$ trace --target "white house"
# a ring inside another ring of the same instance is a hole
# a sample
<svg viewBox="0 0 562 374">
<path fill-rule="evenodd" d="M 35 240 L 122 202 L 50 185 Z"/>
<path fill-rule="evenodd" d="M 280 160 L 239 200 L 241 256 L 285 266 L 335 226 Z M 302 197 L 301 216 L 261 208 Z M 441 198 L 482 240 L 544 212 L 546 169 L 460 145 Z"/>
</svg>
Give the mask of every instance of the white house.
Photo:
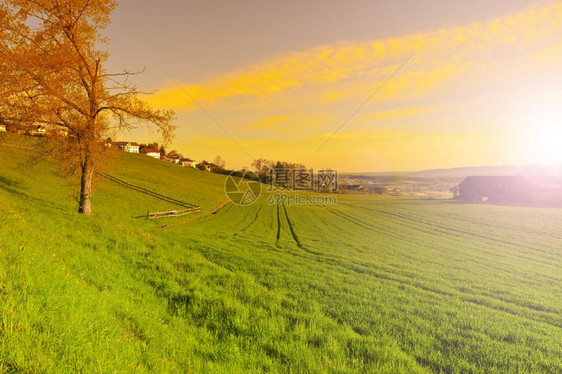
<svg viewBox="0 0 562 374">
<path fill-rule="evenodd" d="M 196 161 L 189 158 L 184 158 L 180 159 L 180 164 L 181 166 L 195 168 L 196 166 Z"/>
<path fill-rule="evenodd" d="M 138 143 L 134 142 L 126 142 L 120 141 L 118 142 L 112 142 L 111 141 L 110 146 L 130 153 L 139 153 L 139 147 Z"/>
<path fill-rule="evenodd" d="M 139 153 L 139 144 L 135 142 L 126 142 L 123 147 L 123 149 L 125 152 L 132 153 Z"/>
<path fill-rule="evenodd" d="M 159 150 L 152 148 L 142 148 L 140 152 L 147 155 L 148 156 L 158 159 L 160 158 L 160 154 Z"/>
<path fill-rule="evenodd" d="M 0 124 L 0 132 L 6 132 L 7 130 L 6 131 L 6 126 L 2 124 Z"/>
</svg>

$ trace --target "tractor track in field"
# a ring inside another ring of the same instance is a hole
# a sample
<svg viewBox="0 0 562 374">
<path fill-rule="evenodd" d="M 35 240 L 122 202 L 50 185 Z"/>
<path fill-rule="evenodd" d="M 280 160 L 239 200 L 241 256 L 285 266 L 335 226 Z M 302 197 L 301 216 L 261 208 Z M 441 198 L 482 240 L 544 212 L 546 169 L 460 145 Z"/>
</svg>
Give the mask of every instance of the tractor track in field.
<svg viewBox="0 0 562 374">
<path fill-rule="evenodd" d="M 391 231 L 383 229 L 380 225 L 376 225 L 373 223 L 368 223 L 344 212 L 333 209 L 328 209 L 329 212 L 335 216 L 353 224 L 362 229 L 367 230 L 386 236 L 390 238 L 397 239 L 402 241 L 406 241 L 405 237 L 395 234 Z M 415 244 L 415 241 L 408 241 L 412 243 Z"/>
<path fill-rule="evenodd" d="M 335 268 L 342 268 L 360 274 L 364 274 L 379 280 L 402 286 L 409 286 L 428 293 L 436 295 L 457 298 L 461 301 L 480 307 L 486 308 L 542 323 L 562 329 L 562 323 L 555 318 L 557 311 L 552 309 L 542 308 L 532 305 L 521 304 L 515 300 L 485 294 L 471 295 L 457 289 L 440 289 L 409 278 L 393 274 L 391 270 L 379 267 L 375 264 L 362 262 L 352 259 L 352 263 L 348 264 L 343 263 L 338 259 L 328 256 L 326 256 L 322 262 Z M 533 316 L 524 315 L 516 308 L 534 312 Z M 494 305 L 499 302 L 501 305 Z"/>
<path fill-rule="evenodd" d="M 425 225 L 438 232 L 448 234 L 446 233 L 454 232 L 475 237 L 486 240 L 514 246 L 526 249 L 527 250 L 538 251 L 547 254 L 550 253 L 542 249 L 526 246 L 522 244 L 516 243 L 511 242 L 482 235 L 477 234 L 470 232 L 446 226 L 432 223 L 415 218 L 407 216 L 401 214 L 393 213 L 382 210 L 377 210 L 377 212 L 391 216 Z"/>
<path fill-rule="evenodd" d="M 303 249 L 303 247 L 299 240 L 292 223 L 288 215 L 287 209 L 286 208 L 284 204 L 280 204 L 282 205 L 284 213 L 285 218 L 289 228 L 289 230 L 294 241 L 299 248 Z M 276 241 L 276 245 L 278 246 L 281 235 L 281 215 L 279 205 L 281 205 L 277 202 L 276 209 L 277 226 Z"/>
<path fill-rule="evenodd" d="M 506 230 L 514 231 L 514 232 L 527 234 L 536 235 L 543 237 L 548 237 L 554 239 L 562 239 L 562 235 L 558 235 L 547 232 L 533 230 L 523 229 L 515 229 L 511 227 L 494 224 L 494 227 Z M 343 203 L 341 204 L 353 208 L 357 208 L 371 212 L 379 212 L 380 210 L 376 208 L 371 208 L 359 205 L 347 204 Z M 468 223 L 485 227 L 490 226 L 480 221 L 471 220 L 466 218 L 464 219 L 459 219 L 460 223 L 466 222 Z M 440 218 L 447 219 L 448 217 L 441 214 L 439 215 L 435 214 Z"/>
<path fill-rule="evenodd" d="M 554 318 L 558 311 L 547 309 L 540 309 L 533 305 L 521 305 L 517 301 L 480 294 L 475 297 L 457 290 L 448 290 L 432 287 L 425 284 L 389 274 L 385 269 L 379 269 L 383 272 L 378 272 L 373 268 L 373 264 L 364 263 L 353 261 L 355 266 L 346 266 L 340 263 L 334 266 L 339 266 L 359 274 L 364 274 L 380 280 L 405 286 L 409 286 L 436 295 L 457 298 L 461 301 L 481 307 L 487 308 L 552 326 L 562 329 L 562 323 Z M 524 315 L 516 309 L 514 307 L 533 312 L 533 316 Z M 501 305 L 494 305 L 494 302 L 499 302 Z"/>
<path fill-rule="evenodd" d="M 276 208 L 277 227 L 276 240 L 276 244 L 277 246 L 280 238 L 281 226 L 281 225 L 279 209 L 279 203 L 277 203 Z"/>
<path fill-rule="evenodd" d="M 526 250 L 537 251 L 546 254 L 551 254 L 550 252 L 540 249 L 527 246 L 520 244 L 493 238 L 446 226 L 440 225 L 407 216 L 378 209 L 368 209 L 368 211 L 375 213 L 379 213 L 396 218 L 402 221 L 408 221 L 423 225 L 432 232 L 449 235 L 449 237 L 460 238 L 464 236 L 468 236 L 482 239 L 489 242 L 514 246 Z M 364 229 L 376 229 L 376 226 L 360 221 L 358 223 L 356 218 L 342 212 L 331 210 L 330 211 L 335 215 L 345 219 Z M 392 235 L 385 231 L 384 234 L 398 239 L 404 241 L 406 237 Z M 541 264 L 551 265 L 551 263 L 547 263 L 533 258 L 532 261 Z M 511 255 L 514 257 L 529 261 L 529 258 L 523 256 Z M 419 226 L 414 226 L 415 229 L 422 231 Z"/>
<path fill-rule="evenodd" d="M 329 237 L 331 239 L 329 239 L 332 243 L 333 244 L 337 246 L 344 246 L 343 242 L 341 243 L 334 239 L 332 235 L 326 230 L 321 227 L 315 220 L 311 220 L 312 224 L 318 229 Z M 311 250 L 305 249 L 306 252 L 329 259 L 335 260 L 340 258 L 337 256 L 331 255 L 324 253 Z M 348 252 L 344 250 L 344 251 L 350 259 L 354 262 L 356 261 L 353 258 Z M 346 245 L 351 247 L 350 245 L 349 244 L 345 244 Z M 355 250 L 358 250 L 354 247 L 352 247 Z"/>
<path fill-rule="evenodd" d="M 475 297 L 457 289 L 441 289 L 407 277 L 394 274 L 392 274 L 392 270 L 378 266 L 377 264 L 360 261 L 351 258 L 351 263 L 347 264 L 341 262 L 341 258 L 330 256 L 324 256 L 321 262 L 336 269 L 341 268 L 351 271 L 358 274 L 362 274 L 387 282 L 405 286 L 409 286 L 434 295 L 457 298 L 461 301 L 469 304 L 498 311 L 542 323 L 559 328 L 562 328 L 562 323 L 554 317 L 558 311 L 551 309 L 538 307 L 534 305 L 520 304 L 518 301 L 486 294 L 479 294 Z M 533 316 L 522 315 L 521 310 L 533 311 Z M 435 280 L 427 279 L 435 284 L 439 284 Z"/>
<path fill-rule="evenodd" d="M 301 244 L 295 231 L 292 223 L 289 217 L 285 204 L 282 204 L 284 212 L 285 217 L 287 221 L 291 235 L 292 235 L 293 239 L 299 248 L 303 248 L 302 244 Z"/>
<path fill-rule="evenodd" d="M 259 214 L 263 206 L 264 205 L 260 205 L 255 214 L 254 217 L 250 223 L 249 223 L 240 230 L 233 235 L 233 237 L 237 236 L 239 234 L 244 232 L 257 221 Z M 245 220 L 248 215 L 247 215 L 244 218 Z"/>
<path fill-rule="evenodd" d="M 364 221 L 359 221 L 352 216 L 343 212 L 337 211 L 329 210 L 332 214 L 349 222 L 361 228 L 375 232 L 411 245 L 417 245 L 417 241 L 409 239 L 407 236 L 401 236 L 392 234 L 389 230 L 382 231 L 376 229 L 380 228 L 372 223 L 367 223 Z M 494 266 L 488 262 L 482 261 L 478 261 L 471 257 L 471 261 L 478 264 L 489 267 L 496 270 L 506 272 L 514 275 L 518 273 L 506 270 L 505 269 Z M 441 233 L 443 231 L 437 230 L 429 225 L 430 231 L 422 231 L 428 234 L 432 233 Z M 452 238 L 457 238 L 461 235 L 444 232 Z M 511 255 L 512 257 L 530 260 L 525 257 L 515 255 Z M 543 265 L 544 263 L 536 259 L 531 260 Z M 419 230 L 419 227 L 413 226 L 412 229 Z M 369 209 L 370 212 L 379 212 L 374 210 Z M 487 254 L 487 251 L 483 252 Z M 551 279 L 553 281 L 557 280 Z"/>
</svg>

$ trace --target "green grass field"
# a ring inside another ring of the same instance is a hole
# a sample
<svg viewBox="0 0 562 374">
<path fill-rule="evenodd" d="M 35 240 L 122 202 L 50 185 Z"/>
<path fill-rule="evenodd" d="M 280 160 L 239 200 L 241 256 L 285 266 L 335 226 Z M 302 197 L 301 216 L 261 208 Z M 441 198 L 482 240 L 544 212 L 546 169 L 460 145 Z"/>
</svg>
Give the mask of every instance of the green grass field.
<svg viewBox="0 0 562 374">
<path fill-rule="evenodd" d="M 558 373 L 562 372 L 562 209 L 460 204 L 448 201 L 345 195 L 340 195 L 336 206 L 300 206 L 268 205 L 263 194 L 259 201 L 245 208 L 230 204 L 216 214 L 193 223 L 161 229 L 159 225 L 198 217 L 192 216 L 162 220 L 145 220 L 146 211 L 179 208 L 101 178 L 96 181 L 92 217 L 77 215 L 70 184 L 58 176 L 55 161 L 44 161 L 32 168 L 25 167 L 26 151 L 0 145 L 0 372 L 144 372 L 245 373 L 250 372 L 413 373 Z M 227 200 L 223 191 L 224 176 L 179 167 L 138 155 L 121 154 L 107 172 L 129 182 L 202 207 L 200 217 Z"/>
</svg>

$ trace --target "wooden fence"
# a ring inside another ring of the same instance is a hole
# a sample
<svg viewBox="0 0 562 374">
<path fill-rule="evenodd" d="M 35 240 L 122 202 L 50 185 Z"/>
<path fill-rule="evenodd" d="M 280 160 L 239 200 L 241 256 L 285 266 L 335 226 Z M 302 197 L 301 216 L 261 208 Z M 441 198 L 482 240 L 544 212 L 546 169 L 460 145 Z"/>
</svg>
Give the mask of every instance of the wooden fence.
<svg viewBox="0 0 562 374">
<path fill-rule="evenodd" d="M 189 208 L 184 210 L 176 210 L 160 212 L 156 211 L 157 212 L 152 212 L 148 211 L 147 214 L 147 219 L 155 219 L 173 217 L 177 217 L 189 214 L 195 213 L 200 211 L 200 207 L 196 205 L 196 207 Z"/>
<path fill-rule="evenodd" d="M 214 214 L 217 214 L 219 210 L 221 210 L 222 209 L 232 201 L 228 200 L 224 202 L 219 206 L 212 211 L 201 216 L 191 219 L 187 220 L 164 225 L 160 226 L 160 228 L 164 228 L 182 225 L 192 223 L 206 218 Z"/>
</svg>

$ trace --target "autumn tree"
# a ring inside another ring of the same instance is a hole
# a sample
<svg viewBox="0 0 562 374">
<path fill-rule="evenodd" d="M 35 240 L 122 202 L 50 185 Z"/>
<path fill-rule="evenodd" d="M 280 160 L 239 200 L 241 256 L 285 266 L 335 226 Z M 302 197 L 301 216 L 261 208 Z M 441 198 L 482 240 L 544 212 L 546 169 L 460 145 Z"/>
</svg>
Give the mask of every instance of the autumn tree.
<svg viewBox="0 0 562 374">
<path fill-rule="evenodd" d="M 104 69 L 109 54 L 99 48 L 107 42 L 101 33 L 110 22 L 110 15 L 117 5 L 117 1 L 105 0 L 3 0 L 0 6 L 0 115 L 6 122 L 16 124 L 43 124 L 50 130 L 52 143 L 56 145 L 58 153 L 70 170 L 77 170 L 81 175 L 79 199 L 79 213 L 91 214 L 92 181 L 94 172 L 106 154 L 104 140 L 109 134 L 132 128 L 143 122 L 156 126 L 165 141 L 170 139 L 174 128 L 171 124 L 174 112 L 153 109 L 140 99 L 141 92 L 129 82 L 129 78 L 137 73 L 127 72 L 109 73 Z"/>
<path fill-rule="evenodd" d="M 217 155 L 213 162 L 213 164 L 217 166 L 217 168 L 221 169 L 225 169 L 226 165 L 226 162 L 224 161 L 220 155 Z"/>
<path fill-rule="evenodd" d="M 252 166 L 254 170 L 260 177 L 265 178 L 268 174 L 271 169 L 275 167 L 275 162 L 271 160 L 268 160 L 264 158 L 257 158 L 259 159 L 255 159 L 252 163 Z"/>
</svg>

